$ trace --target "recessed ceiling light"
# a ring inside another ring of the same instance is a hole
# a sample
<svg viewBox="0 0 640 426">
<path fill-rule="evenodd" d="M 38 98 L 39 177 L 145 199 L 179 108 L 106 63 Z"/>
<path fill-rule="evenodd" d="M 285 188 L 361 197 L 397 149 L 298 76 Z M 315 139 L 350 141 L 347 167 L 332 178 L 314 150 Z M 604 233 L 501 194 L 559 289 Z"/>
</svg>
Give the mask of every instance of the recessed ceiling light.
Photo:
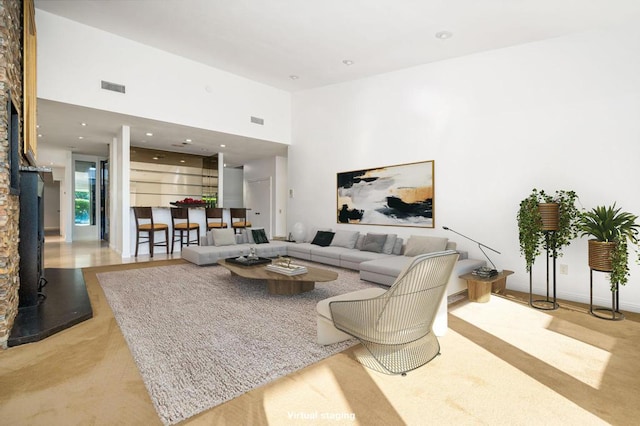
<svg viewBox="0 0 640 426">
<path fill-rule="evenodd" d="M 193 141 L 190 139 L 185 139 L 185 142 L 190 143 Z"/>
<path fill-rule="evenodd" d="M 355 63 L 351 60 L 346 59 L 342 61 L 344 65 L 350 66 L 354 64 Z"/>
<path fill-rule="evenodd" d="M 226 144 L 220 144 L 221 149 L 222 148 L 225 148 L 226 146 Z"/>
<path fill-rule="evenodd" d="M 225 163 L 224 162 L 223 167 L 227 167 L 227 164 Z"/>
<path fill-rule="evenodd" d="M 42 137 L 42 134 L 39 134 L 36 136 L 41 137 Z"/>
<path fill-rule="evenodd" d="M 77 138 L 81 140 L 85 138 L 83 136 L 79 136 L 79 137 Z"/>
<path fill-rule="evenodd" d="M 148 133 L 147 131 L 146 136 L 153 136 L 153 133 L 149 132 Z"/>
<path fill-rule="evenodd" d="M 156 156 L 155 156 L 151 158 L 154 160 L 158 160 L 160 158 Z"/>
<path fill-rule="evenodd" d="M 36 125 L 36 128 L 39 128 L 40 126 L 41 125 Z"/>
<path fill-rule="evenodd" d="M 295 75 L 290 75 L 289 78 L 293 80 L 295 80 L 299 79 L 299 76 Z"/>
<path fill-rule="evenodd" d="M 180 163 L 185 163 L 185 161 L 186 160 L 182 159 L 181 158 Z"/>
<path fill-rule="evenodd" d="M 444 40 L 451 38 L 453 35 L 454 34 L 449 31 L 440 31 L 435 34 L 435 37 L 439 39 Z"/>
<path fill-rule="evenodd" d="M 87 123 L 83 122 L 82 121 L 81 126 L 87 126 Z"/>
</svg>

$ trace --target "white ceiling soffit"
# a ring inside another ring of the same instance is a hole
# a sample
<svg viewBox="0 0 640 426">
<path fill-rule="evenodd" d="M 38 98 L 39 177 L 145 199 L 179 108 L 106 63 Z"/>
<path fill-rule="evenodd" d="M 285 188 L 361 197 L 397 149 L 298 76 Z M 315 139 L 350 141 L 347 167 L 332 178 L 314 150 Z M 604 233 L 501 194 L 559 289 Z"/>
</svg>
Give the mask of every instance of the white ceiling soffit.
<svg viewBox="0 0 640 426">
<path fill-rule="evenodd" d="M 37 119 L 40 137 L 38 145 L 48 149 L 58 149 L 91 155 L 108 156 L 108 146 L 124 124 L 130 127 L 130 140 L 132 146 L 206 156 L 222 152 L 226 163 L 230 166 L 235 167 L 257 159 L 276 156 L 287 156 L 288 145 L 263 140 L 245 137 L 137 117 L 41 99 L 38 99 L 38 114 Z M 48 163 L 46 158 L 39 158 L 41 166 L 63 166 Z"/>
<path fill-rule="evenodd" d="M 332 0 L 312 1 L 290 0 L 156 0 L 117 1 L 109 0 L 36 0 L 35 5 L 39 9 L 260 82 L 286 90 L 295 91 L 346 81 L 463 55 L 561 36 L 576 32 L 629 24 L 640 19 L 640 0 Z M 441 31 L 449 31 L 453 36 L 445 41 L 434 36 Z M 353 60 L 353 65 L 344 65 L 343 60 Z"/>
</svg>

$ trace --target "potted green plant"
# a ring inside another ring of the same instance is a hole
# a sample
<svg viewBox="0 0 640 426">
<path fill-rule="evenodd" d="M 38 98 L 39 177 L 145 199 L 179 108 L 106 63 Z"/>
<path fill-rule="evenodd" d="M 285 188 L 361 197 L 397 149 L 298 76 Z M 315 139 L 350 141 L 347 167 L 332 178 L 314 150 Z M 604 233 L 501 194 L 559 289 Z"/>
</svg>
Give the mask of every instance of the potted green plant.
<svg viewBox="0 0 640 426">
<path fill-rule="evenodd" d="M 520 249 L 525 258 L 527 272 L 530 272 L 536 257 L 540 255 L 541 249 L 550 250 L 554 258 L 561 256 L 563 247 L 568 246 L 572 240 L 578 236 L 579 228 L 580 212 L 575 205 L 578 198 L 574 191 L 556 190 L 554 196 L 534 188 L 529 196 L 521 201 L 517 217 L 519 232 Z"/>
<path fill-rule="evenodd" d="M 622 212 L 615 203 L 611 206 L 599 206 L 581 214 L 579 226 L 581 236 L 589 236 L 594 237 L 588 241 L 589 247 L 589 266 L 593 269 L 610 273 L 611 291 L 616 292 L 619 285 L 626 285 L 629 276 L 628 259 L 628 244 L 634 245 L 638 253 L 638 236 L 640 232 L 640 226 L 636 223 L 638 216 L 628 212 Z"/>
</svg>

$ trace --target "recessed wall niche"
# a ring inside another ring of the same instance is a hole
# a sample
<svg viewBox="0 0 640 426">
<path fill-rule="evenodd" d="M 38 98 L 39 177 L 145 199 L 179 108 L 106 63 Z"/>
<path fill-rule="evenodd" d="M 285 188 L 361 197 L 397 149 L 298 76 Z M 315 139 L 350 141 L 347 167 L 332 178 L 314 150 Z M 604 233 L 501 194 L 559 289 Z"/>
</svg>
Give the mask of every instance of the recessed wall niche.
<svg viewBox="0 0 640 426">
<path fill-rule="evenodd" d="M 130 147 L 130 200 L 131 206 L 169 207 L 171 202 L 183 199 L 188 197 L 193 198 L 216 199 L 218 191 L 218 166 L 217 155 L 211 156 L 203 156 L 136 147 Z"/>
</svg>

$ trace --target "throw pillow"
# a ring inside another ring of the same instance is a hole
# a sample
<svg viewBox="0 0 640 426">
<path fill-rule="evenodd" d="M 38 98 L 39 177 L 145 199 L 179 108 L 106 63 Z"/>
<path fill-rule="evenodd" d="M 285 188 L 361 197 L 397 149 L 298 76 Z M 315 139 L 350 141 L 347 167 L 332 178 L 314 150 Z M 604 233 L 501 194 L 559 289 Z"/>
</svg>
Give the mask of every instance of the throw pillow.
<svg viewBox="0 0 640 426">
<path fill-rule="evenodd" d="M 446 249 L 448 238 L 437 237 L 419 236 L 412 235 L 407 242 L 405 250 L 405 256 L 415 256 L 421 254 L 444 251 Z"/>
<path fill-rule="evenodd" d="M 362 248 L 366 234 L 360 234 L 356 243 L 355 249 L 360 250 L 362 250 Z"/>
<path fill-rule="evenodd" d="M 214 229 L 210 231 L 212 234 L 215 247 L 216 246 L 220 246 L 235 245 L 236 241 L 235 237 L 234 230 L 230 228 L 226 229 Z"/>
<path fill-rule="evenodd" d="M 393 253 L 393 249 L 395 245 L 397 239 L 397 235 L 395 234 L 387 234 L 387 236 L 386 240 L 382 249 L 382 253 L 387 254 L 391 254 Z"/>
<path fill-rule="evenodd" d="M 324 231 L 331 232 L 333 231 L 329 228 L 325 228 L 311 227 L 306 235 L 304 242 L 310 243 L 313 241 L 316 236 L 318 231 Z"/>
<path fill-rule="evenodd" d="M 387 234 L 374 234 L 368 233 L 365 237 L 362 249 L 361 250 L 370 252 L 381 253 L 384 245 L 387 239 Z"/>
<path fill-rule="evenodd" d="M 331 242 L 330 246 L 342 247 L 350 249 L 354 249 L 358 239 L 359 233 L 360 232 L 354 231 L 349 231 L 337 230 Z"/>
<path fill-rule="evenodd" d="M 264 230 L 264 228 L 260 227 L 248 227 L 243 230 L 244 239 L 244 243 L 250 244 L 254 244 L 258 243 L 254 240 L 253 230 Z"/>
<path fill-rule="evenodd" d="M 330 245 L 333 238 L 334 238 L 334 234 L 333 232 L 325 231 L 317 231 L 316 235 L 311 244 L 319 245 L 320 246 L 325 247 Z"/>
<path fill-rule="evenodd" d="M 392 254 L 397 255 L 401 255 L 402 253 L 403 244 L 404 240 L 401 238 L 397 238 L 394 245 L 392 252 Z"/>
<path fill-rule="evenodd" d="M 269 241 L 266 235 L 266 233 L 264 229 L 252 229 L 251 233 L 255 244 L 260 244 L 269 243 Z"/>
</svg>

